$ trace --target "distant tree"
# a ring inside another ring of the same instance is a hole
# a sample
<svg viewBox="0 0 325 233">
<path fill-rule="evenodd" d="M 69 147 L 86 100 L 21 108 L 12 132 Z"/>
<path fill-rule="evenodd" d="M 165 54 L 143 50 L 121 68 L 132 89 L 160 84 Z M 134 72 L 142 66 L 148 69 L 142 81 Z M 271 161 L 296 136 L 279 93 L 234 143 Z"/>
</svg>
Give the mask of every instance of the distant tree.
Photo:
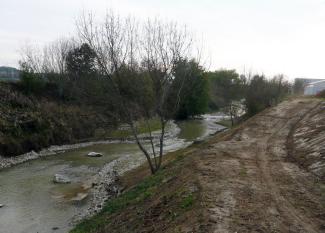
<svg viewBox="0 0 325 233">
<path fill-rule="evenodd" d="M 44 45 L 43 52 L 43 59 L 42 63 L 43 63 L 42 73 L 49 74 L 57 74 L 61 76 L 61 77 L 65 74 L 67 73 L 67 60 L 69 52 L 73 50 L 76 46 L 77 43 L 71 38 L 60 38 L 56 40 L 45 46 Z"/>
<path fill-rule="evenodd" d="M 275 76 L 268 82 L 271 87 L 271 98 L 273 98 L 274 104 L 276 104 L 280 102 L 283 98 L 287 96 L 291 93 L 292 85 L 286 80 L 285 79 L 284 75 L 280 74 L 280 75 Z"/>
<path fill-rule="evenodd" d="M 295 79 L 293 86 L 293 90 L 294 94 L 298 95 L 303 94 L 304 90 L 304 83 L 303 81 L 299 79 Z"/>
<path fill-rule="evenodd" d="M 23 77 L 42 77 L 38 81 L 42 80 L 45 86 L 51 86 L 50 91 L 60 97 L 64 96 L 64 89 L 67 85 L 66 80 L 67 79 L 66 72 L 66 59 L 69 51 L 75 46 L 75 42 L 71 39 L 61 38 L 47 45 L 42 49 L 34 46 L 28 45 L 21 49 L 21 58 L 20 62 L 23 72 Z M 25 83 L 30 83 L 27 85 L 31 85 L 31 78 L 26 78 Z"/>
<path fill-rule="evenodd" d="M 263 75 L 256 75 L 248 82 L 245 98 L 245 103 L 248 115 L 250 116 L 254 115 L 268 107 L 270 107 L 280 102 L 282 99 L 290 94 L 291 87 L 287 80 L 285 82 L 283 75 L 275 76 L 273 79 L 269 80 Z"/>
<path fill-rule="evenodd" d="M 34 72 L 33 67 L 29 66 L 27 63 L 21 62 L 20 61 L 21 78 L 19 82 L 23 90 L 26 94 L 38 94 L 42 92 L 43 91 L 46 84 L 44 79 L 41 75 L 41 74 Z"/>
<path fill-rule="evenodd" d="M 66 66 L 68 74 L 74 78 L 87 77 L 96 73 L 96 61 L 95 63 L 96 56 L 95 52 L 87 43 L 83 43 L 82 45 L 69 51 L 67 55 L 66 62 Z"/>
<path fill-rule="evenodd" d="M 238 116 L 243 110 L 243 106 L 241 100 L 245 97 L 246 79 L 244 76 L 240 76 L 235 70 L 220 70 L 213 72 L 209 72 L 206 74 L 209 81 L 210 109 L 214 110 L 215 109 L 220 109 L 230 116 L 231 121 L 233 125 Z"/>
<path fill-rule="evenodd" d="M 238 100 L 243 98 L 244 88 L 244 83 L 242 78 L 238 74 L 235 70 L 219 70 L 214 72 L 209 72 L 206 74 L 209 81 L 210 105 L 211 108 L 222 108 L 227 106 L 234 100 Z"/>
<path fill-rule="evenodd" d="M 73 49 L 76 44 L 73 39 L 61 38 L 45 46 L 42 49 L 31 45 L 27 45 L 21 48 L 21 58 L 20 62 L 23 63 L 33 70 L 34 73 L 44 74 L 42 75 L 53 73 L 62 75 L 66 73 L 66 59 L 69 51 Z"/>
<path fill-rule="evenodd" d="M 175 84 L 176 88 L 180 88 L 176 85 L 180 85 L 178 81 L 182 82 L 185 79 L 181 93 L 181 99 L 177 113 L 176 117 L 179 119 L 183 119 L 197 115 L 202 114 L 206 112 L 208 108 L 208 84 L 207 79 L 204 74 L 204 69 L 194 60 L 188 61 L 185 59 L 180 61 L 176 64 L 175 69 L 173 74 L 175 78 Z"/>
</svg>

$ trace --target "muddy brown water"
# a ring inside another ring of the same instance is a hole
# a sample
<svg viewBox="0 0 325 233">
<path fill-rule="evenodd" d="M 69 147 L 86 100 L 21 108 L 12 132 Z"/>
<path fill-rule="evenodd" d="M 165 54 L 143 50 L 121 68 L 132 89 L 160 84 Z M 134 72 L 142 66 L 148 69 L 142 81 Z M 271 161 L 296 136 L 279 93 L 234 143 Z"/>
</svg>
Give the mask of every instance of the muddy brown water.
<svg viewBox="0 0 325 233">
<path fill-rule="evenodd" d="M 80 192 L 85 181 L 96 175 L 105 164 L 125 156 L 125 160 L 124 170 L 128 164 L 139 165 L 144 161 L 143 156 L 135 144 L 131 143 L 112 143 L 110 144 L 94 145 L 65 152 L 59 155 L 51 156 L 31 161 L 9 168 L 0 171 L 0 204 L 4 204 L 4 207 L 0 208 L 0 233 L 46 233 L 51 232 L 60 233 L 67 232 L 74 226 L 71 224 L 73 217 L 86 210 L 89 206 L 89 198 L 79 202 L 71 201 L 69 198 Z M 217 116 L 207 115 L 202 119 L 183 121 L 177 123 L 177 129 L 168 129 L 175 132 L 166 139 L 165 152 L 174 151 L 186 147 L 194 140 L 200 138 L 204 138 L 218 130 L 224 128 L 214 123 L 221 117 Z M 63 174 L 71 179 L 71 184 L 53 184 L 53 178 L 54 174 Z M 84 155 L 92 151 L 100 152 L 104 156 L 97 158 L 92 158 Z"/>
</svg>

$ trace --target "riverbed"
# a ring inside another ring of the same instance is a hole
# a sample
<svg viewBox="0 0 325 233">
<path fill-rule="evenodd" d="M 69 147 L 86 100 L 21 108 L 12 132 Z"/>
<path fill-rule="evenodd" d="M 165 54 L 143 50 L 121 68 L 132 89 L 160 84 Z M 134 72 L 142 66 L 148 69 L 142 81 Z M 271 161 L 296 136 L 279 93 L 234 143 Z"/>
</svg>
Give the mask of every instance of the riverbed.
<svg viewBox="0 0 325 233">
<path fill-rule="evenodd" d="M 63 233 L 68 232 L 73 226 L 75 219 L 81 216 L 87 216 L 88 211 L 94 203 L 92 190 L 89 184 L 102 171 L 105 166 L 109 168 L 112 167 L 120 175 L 127 171 L 140 165 L 145 162 L 145 158 L 138 148 L 137 145 L 131 142 L 111 142 L 113 143 L 98 144 L 71 150 L 56 155 L 44 157 L 26 162 L 0 171 L 0 204 L 4 205 L 0 210 L 0 233 L 49 233 L 47 232 Z M 184 148 L 188 146 L 196 140 L 202 140 L 224 128 L 214 123 L 223 117 L 216 115 L 205 115 L 200 119 L 183 121 L 171 124 L 168 127 L 164 148 L 166 153 Z M 53 178 L 55 174 L 60 174 L 68 177 L 72 182 L 68 184 L 57 184 L 53 183 Z M 102 157 L 95 158 L 84 156 L 91 151 L 95 151 L 103 154 Z M 85 198 L 80 198 L 83 194 Z"/>
</svg>

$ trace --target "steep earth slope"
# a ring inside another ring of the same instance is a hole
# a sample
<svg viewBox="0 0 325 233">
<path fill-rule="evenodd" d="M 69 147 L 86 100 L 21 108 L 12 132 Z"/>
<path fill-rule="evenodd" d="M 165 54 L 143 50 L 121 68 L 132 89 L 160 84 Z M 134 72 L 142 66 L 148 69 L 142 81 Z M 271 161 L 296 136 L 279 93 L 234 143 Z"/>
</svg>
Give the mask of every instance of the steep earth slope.
<svg viewBox="0 0 325 233">
<path fill-rule="evenodd" d="M 79 225 L 73 232 L 168 232 L 173 233 L 177 232 L 250 233 L 254 232 L 309 233 L 318 233 L 325 232 L 325 210 L 324 149 L 325 145 L 324 136 L 325 113 L 324 104 L 320 99 L 295 99 L 286 101 L 255 116 L 236 128 L 218 135 L 207 142 L 193 146 L 183 151 L 167 156 L 167 158 L 178 158 L 173 162 L 167 163 L 163 170 L 154 176 L 146 178 L 142 182 L 140 177 L 145 176 L 143 172 L 149 170 L 145 167 L 133 171 L 122 178 L 124 186 L 129 187 L 120 197 L 107 203 L 103 211 L 97 216 Z"/>
<path fill-rule="evenodd" d="M 96 139 L 96 132 L 106 128 L 110 129 L 114 122 L 113 118 L 109 117 L 104 111 L 100 112 L 93 107 L 74 103 L 65 102 L 45 95 L 41 96 L 33 95 L 27 95 L 22 92 L 17 85 L 5 83 L 0 83 L 0 156 L 10 157 L 28 152 L 32 150 L 38 150 L 53 145 L 69 144 L 87 140 Z M 102 139 L 102 134 L 98 137 Z"/>
<path fill-rule="evenodd" d="M 310 233 L 325 232 L 325 219 L 324 178 L 324 167 L 317 166 L 319 170 L 313 169 L 313 164 L 325 164 L 320 155 L 323 151 L 325 146 L 324 135 L 324 120 L 325 112 L 321 102 L 315 100 L 307 99 L 286 101 L 276 107 L 267 110 L 245 123 L 234 133 L 223 140 L 210 144 L 209 148 L 205 149 L 200 156 L 195 157 L 195 162 L 197 166 L 202 195 L 201 199 L 207 221 L 205 226 L 206 232 L 306 232 Z M 301 147 L 300 137 L 305 137 L 305 147 Z M 318 155 L 313 157 L 312 152 Z M 301 163 L 307 166 L 300 166 Z"/>
</svg>

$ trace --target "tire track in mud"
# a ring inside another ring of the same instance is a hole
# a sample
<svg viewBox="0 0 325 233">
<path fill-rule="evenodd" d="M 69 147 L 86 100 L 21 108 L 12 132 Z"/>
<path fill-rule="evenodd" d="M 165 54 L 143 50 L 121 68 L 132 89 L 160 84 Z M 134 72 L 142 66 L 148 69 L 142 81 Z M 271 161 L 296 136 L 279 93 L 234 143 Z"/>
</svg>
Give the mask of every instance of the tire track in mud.
<svg viewBox="0 0 325 233">
<path fill-rule="evenodd" d="M 298 116 L 291 118 L 277 117 L 273 117 L 274 120 L 279 119 L 276 123 L 276 126 L 279 122 L 282 126 L 278 127 L 273 128 L 274 133 L 273 133 L 267 138 L 265 142 L 262 142 L 257 155 L 257 160 L 261 175 L 265 181 L 268 188 L 278 210 L 282 216 L 292 223 L 292 226 L 297 227 L 300 233 L 301 232 L 315 233 L 319 232 L 318 227 L 313 221 L 300 211 L 291 203 L 289 199 L 285 198 L 281 193 L 279 187 L 274 179 L 274 174 L 279 173 L 272 170 L 272 168 L 276 168 L 284 170 L 283 164 L 281 160 L 277 161 L 273 159 L 278 157 L 278 155 L 271 151 L 275 145 L 279 146 L 277 141 L 281 138 L 281 143 L 285 143 L 283 144 L 286 145 L 287 138 L 291 129 L 303 119 L 309 113 L 311 109 L 314 109 L 317 105 L 309 109 L 300 117 L 296 120 L 288 130 L 288 125 Z M 288 132 L 284 132 L 284 135 L 281 135 L 283 130 Z M 284 120 L 284 123 L 280 122 Z M 288 153 L 285 150 L 284 153 Z M 305 193 L 305 189 L 303 192 Z M 290 231 L 290 225 L 289 228 Z"/>
<path fill-rule="evenodd" d="M 202 156 L 196 159 L 199 178 L 202 188 L 202 203 L 206 211 L 207 221 L 203 227 L 204 232 L 224 233 L 229 232 L 267 232 L 318 233 L 322 232 L 321 227 L 324 222 L 320 216 L 316 216 L 308 202 L 318 205 L 319 201 L 308 188 L 314 184 L 297 166 L 287 161 L 288 152 L 286 144 L 291 131 L 313 108 L 317 107 L 316 101 L 306 101 L 294 100 L 285 102 L 276 107 L 256 116 L 244 124 L 226 139 L 211 144 L 206 150 L 202 151 Z M 299 205 L 305 197 L 307 204 Z M 296 170 L 290 170 L 292 165 Z"/>
</svg>

